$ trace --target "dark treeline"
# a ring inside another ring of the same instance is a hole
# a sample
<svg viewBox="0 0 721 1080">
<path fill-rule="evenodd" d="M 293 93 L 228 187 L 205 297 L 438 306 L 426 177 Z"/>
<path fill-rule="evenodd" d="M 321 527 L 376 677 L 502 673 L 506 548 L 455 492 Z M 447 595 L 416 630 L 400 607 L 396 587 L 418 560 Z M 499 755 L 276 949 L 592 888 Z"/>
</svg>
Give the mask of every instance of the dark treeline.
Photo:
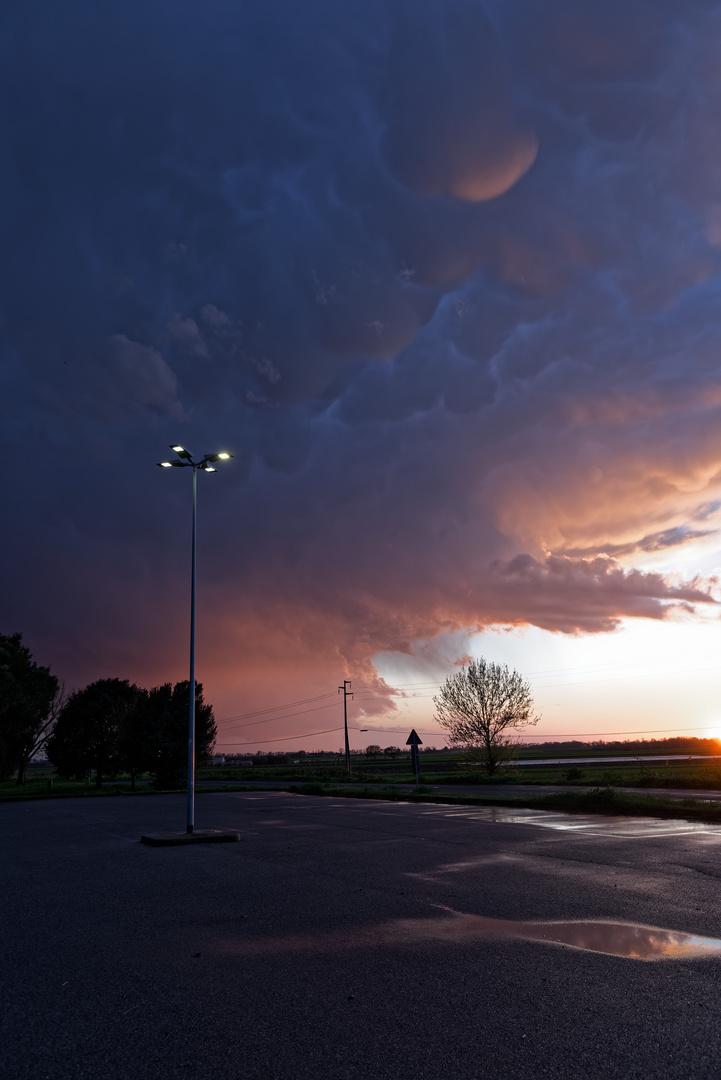
<svg viewBox="0 0 721 1080">
<path fill-rule="evenodd" d="M 97 785 L 121 772 L 130 774 L 133 787 L 138 774 L 151 773 L 158 788 L 171 788 L 184 785 L 187 780 L 189 681 L 161 685 L 149 691 L 118 678 L 98 680 L 70 695 L 60 713 L 45 751 L 61 778 L 81 779 L 94 770 Z M 196 682 L 195 705 L 195 730 L 196 762 L 201 765 L 210 760 L 216 738 L 216 727 L 211 706 L 204 703 L 202 685 Z"/>
<path fill-rule="evenodd" d="M 49 669 L 35 664 L 19 633 L 9 636 L 0 635 L 0 779 L 17 774 L 18 783 L 23 783 L 28 761 L 43 749 L 61 778 L 81 780 L 94 771 L 97 786 L 121 773 L 129 774 L 134 787 L 138 774 L 150 774 L 158 788 L 182 787 L 187 781 L 189 681 L 164 684 L 148 690 L 117 678 L 98 680 L 79 690 L 66 695 Z M 195 683 L 196 762 L 201 765 L 210 761 L 216 738 L 216 726 L 211 705 L 204 703 L 202 683 Z"/>
<path fill-rule="evenodd" d="M 607 750 L 634 751 L 649 753 L 660 752 L 711 754 L 718 754 L 721 746 L 721 739 L 678 736 L 663 739 L 608 741 L 600 740 L 584 742 L 579 740 L 557 741 L 546 741 L 523 744 L 526 749 L 542 749 L 547 750 L 572 748 L 582 750 L 586 748 L 602 748 Z"/>
</svg>

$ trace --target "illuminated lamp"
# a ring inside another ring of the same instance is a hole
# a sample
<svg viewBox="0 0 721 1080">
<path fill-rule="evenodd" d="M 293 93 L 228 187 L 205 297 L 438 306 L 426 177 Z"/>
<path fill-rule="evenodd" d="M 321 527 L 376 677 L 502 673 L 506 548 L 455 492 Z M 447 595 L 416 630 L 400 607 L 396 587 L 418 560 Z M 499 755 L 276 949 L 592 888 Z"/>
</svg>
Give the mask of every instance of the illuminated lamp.
<svg viewBox="0 0 721 1080">
<path fill-rule="evenodd" d="M 233 456 L 227 452 L 206 455 L 199 461 L 194 460 L 191 453 L 180 444 L 170 446 L 182 460 L 158 463 L 159 467 L 191 467 L 193 472 L 192 499 L 192 535 L 190 645 L 189 699 L 187 821 L 186 834 L 194 834 L 195 734 L 195 620 L 196 598 L 196 527 L 197 505 L 197 471 L 202 471 L 214 473 L 216 469 L 211 466 L 210 462 L 229 459 Z"/>
</svg>

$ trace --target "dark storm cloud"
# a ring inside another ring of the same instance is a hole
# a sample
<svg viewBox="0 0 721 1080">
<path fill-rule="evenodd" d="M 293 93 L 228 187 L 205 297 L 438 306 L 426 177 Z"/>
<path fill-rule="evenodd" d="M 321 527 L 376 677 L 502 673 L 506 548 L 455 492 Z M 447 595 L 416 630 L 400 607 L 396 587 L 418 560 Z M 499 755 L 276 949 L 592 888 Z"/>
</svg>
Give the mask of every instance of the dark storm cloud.
<svg viewBox="0 0 721 1080">
<path fill-rule="evenodd" d="M 721 12 L 710 3 L 467 0 L 206 2 L 25 3 L 5 7 L 2 66 L 2 430 L 5 461 L 22 461 L 7 474 L 6 631 L 20 627 L 72 680 L 125 672 L 151 682 L 179 662 L 184 631 L 185 486 L 152 466 L 173 438 L 205 452 L 225 443 L 237 454 L 232 465 L 202 488 L 203 663 L 217 694 L 262 694 L 283 664 L 278 694 L 351 672 L 373 680 L 372 655 L 461 627 L 526 623 L 566 632 L 607 630 L 625 616 L 653 617 L 705 599 L 703 582 L 681 583 L 612 562 L 713 533 L 721 464 L 718 145 L 721 99 L 715 59 L 721 40 Z"/>
</svg>

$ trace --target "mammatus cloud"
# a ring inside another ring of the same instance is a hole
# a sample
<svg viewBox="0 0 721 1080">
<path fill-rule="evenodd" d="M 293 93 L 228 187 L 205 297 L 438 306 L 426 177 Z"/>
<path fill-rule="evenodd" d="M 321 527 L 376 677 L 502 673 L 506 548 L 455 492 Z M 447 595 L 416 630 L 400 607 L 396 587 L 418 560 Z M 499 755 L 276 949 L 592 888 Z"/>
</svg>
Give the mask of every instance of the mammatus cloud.
<svg viewBox="0 0 721 1080">
<path fill-rule="evenodd" d="M 490 18 L 479 4 L 431 4 L 437 31 L 431 36 L 415 10 L 399 11 L 385 73 L 383 103 L 388 122 L 382 142 L 385 158 L 398 178 L 417 194 L 427 197 L 445 195 L 472 202 L 482 202 L 503 195 L 530 169 L 538 152 L 538 139 L 515 113 L 509 63 Z"/>
<path fill-rule="evenodd" d="M 23 629 L 39 655 L 72 682 L 115 673 L 151 682 L 182 674 L 185 665 L 187 487 L 153 467 L 175 438 L 204 453 L 226 445 L 236 457 L 200 490 L 201 675 L 224 712 L 297 697 L 348 676 L 378 690 L 377 710 L 391 701 L 372 664 L 376 652 L 408 650 L 451 629 L 528 624 L 567 634 L 610 631 L 624 618 L 657 618 L 708 603 L 714 582 L 670 580 L 641 568 L 647 555 L 715 533 L 721 480 L 721 332 L 718 175 L 721 92 L 716 74 L 721 15 L 713 4 L 662 0 L 596 5 L 584 1 L 320 0 L 197 6 L 186 0 L 133 0 L 97 15 L 71 2 L 59 16 L 48 0 L 29 0 L 13 12 L 2 65 L 7 140 L 0 211 L 4 237 L 0 438 L 7 456 L 24 447 L 23 472 L 8 477 L 12 533 L 4 538 L 8 630 Z"/>
</svg>

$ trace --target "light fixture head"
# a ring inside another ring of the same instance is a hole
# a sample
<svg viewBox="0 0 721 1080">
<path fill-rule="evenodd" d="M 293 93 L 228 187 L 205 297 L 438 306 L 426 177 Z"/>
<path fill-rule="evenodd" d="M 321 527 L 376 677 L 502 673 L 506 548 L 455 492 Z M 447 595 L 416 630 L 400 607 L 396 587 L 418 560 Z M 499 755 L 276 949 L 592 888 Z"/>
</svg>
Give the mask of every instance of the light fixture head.
<svg viewBox="0 0 721 1080">
<path fill-rule="evenodd" d="M 191 455 L 189 451 L 179 444 L 171 444 L 171 449 L 175 452 L 182 458 L 186 459 L 190 459 Z"/>
<path fill-rule="evenodd" d="M 226 460 L 231 459 L 232 455 L 226 452 L 221 452 L 217 454 L 217 458 L 220 460 Z"/>
<path fill-rule="evenodd" d="M 163 462 L 157 463 L 159 467 L 165 468 L 174 466 L 172 462 L 165 461 Z"/>
<path fill-rule="evenodd" d="M 217 471 L 216 469 L 211 466 L 207 465 L 205 466 L 204 467 L 204 471 L 213 473 Z"/>
</svg>

